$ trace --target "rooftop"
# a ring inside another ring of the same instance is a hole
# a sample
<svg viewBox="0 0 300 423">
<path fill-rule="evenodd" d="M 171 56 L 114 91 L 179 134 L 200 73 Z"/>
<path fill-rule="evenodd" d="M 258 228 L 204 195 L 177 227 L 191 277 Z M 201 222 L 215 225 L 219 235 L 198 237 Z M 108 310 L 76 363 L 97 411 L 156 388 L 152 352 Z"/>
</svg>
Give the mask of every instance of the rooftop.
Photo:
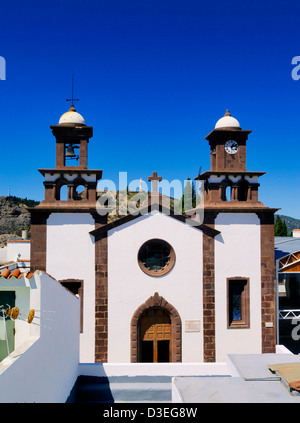
<svg viewBox="0 0 300 423">
<path fill-rule="evenodd" d="M 300 393 L 292 388 L 292 384 L 293 376 L 297 378 L 300 365 L 300 357 L 292 354 L 232 354 L 228 356 L 228 364 L 233 369 L 232 376 L 179 377 L 174 378 L 173 385 L 179 399 L 184 403 L 300 403 Z M 287 372 L 280 369 L 293 369 L 288 378 L 286 376 Z"/>
<path fill-rule="evenodd" d="M 275 237 L 275 258 L 276 260 L 288 254 L 292 253 L 296 251 L 300 251 L 300 237 Z"/>
</svg>

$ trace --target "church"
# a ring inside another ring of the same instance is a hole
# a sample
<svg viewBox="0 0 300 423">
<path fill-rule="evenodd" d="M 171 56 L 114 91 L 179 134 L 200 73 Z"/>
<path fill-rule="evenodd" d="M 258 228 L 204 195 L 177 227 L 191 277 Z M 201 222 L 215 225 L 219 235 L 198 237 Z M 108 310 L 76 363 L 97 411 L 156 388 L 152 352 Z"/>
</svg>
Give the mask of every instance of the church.
<svg viewBox="0 0 300 423">
<path fill-rule="evenodd" d="M 275 353 L 276 341 L 276 304 L 274 258 L 274 209 L 268 208 L 258 199 L 259 179 L 265 172 L 247 171 L 246 162 L 247 139 L 251 131 L 242 129 L 238 121 L 227 111 L 206 137 L 210 150 L 211 169 L 195 177 L 203 185 L 203 204 L 189 211 L 189 216 L 176 213 L 166 204 L 157 187 L 164 177 L 155 171 L 148 179 L 152 184 L 152 189 L 141 206 L 139 213 L 128 214 L 109 222 L 107 214 L 99 211 L 97 185 L 102 177 L 102 169 L 88 169 L 88 146 L 93 134 L 93 127 L 88 125 L 72 104 L 71 108 L 61 116 L 58 124 L 50 126 L 56 146 L 56 163 L 53 169 L 38 169 L 44 179 L 45 197 L 39 205 L 29 209 L 31 214 L 31 271 L 43 270 L 80 298 L 80 363 L 125 363 L 154 362 L 191 363 L 224 362 L 227 354 Z"/>
</svg>

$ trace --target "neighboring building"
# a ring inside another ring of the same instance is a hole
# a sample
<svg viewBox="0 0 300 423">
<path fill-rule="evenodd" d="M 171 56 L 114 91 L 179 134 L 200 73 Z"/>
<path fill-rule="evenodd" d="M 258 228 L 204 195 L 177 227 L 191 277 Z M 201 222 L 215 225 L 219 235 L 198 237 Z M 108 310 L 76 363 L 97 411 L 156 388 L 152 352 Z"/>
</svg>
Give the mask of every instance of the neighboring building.
<svg viewBox="0 0 300 423">
<path fill-rule="evenodd" d="M 88 169 L 87 149 L 93 130 L 76 111 L 73 106 L 61 117 L 59 124 L 50 127 L 56 140 L 56 167 L 52 169 L 39 169 L 44 178 L 45 200 L 31 210 L 31 269 L 45 271 L 81 298 L 80 361 L 119 363 L 142 362 L 182 362 L 187 363 L 224 362 L 228 353 L 275 353 L 276 339 L 276 301 L 274 265 L 274 209 L 267 208 L 258 199 L 259 178 L 264 172 L 251 172 L 246 170 L 246 142 L 251 131 L 241 129 L 238 121 L 227 112 L 217 123 L 214 129 L 206 138 L 210 144 L 211 170 L 196 177 L 204 183 L 204 221 L 199 220 L 203 209 L 197 208 L 192 211 L 191 219 L 177 214 L 165 205 L 157 187 L 161 177 L 155 173 L 147 179 L 152 181 L 152 191 L 138 214 L 127 216 L 107 224 L 107 214 L 98 213 L 96 189 L 103 170 Z M 67 197 L 62 200 L 62 191 L 67 187 Z M 74 151 L 79 148 L 78 158 Z"/>
<path fill-rule="evenodd" d="M 300 353 L 300 349 L 298 337 L 299 330 L 294 326 L 299 323 L 300 315 L 300 239 L 297 235 L 292 237 L 275 237 L 276 278 L 278 297 L 278 307 L 277 342 L 281 343 L 295 353 Z M 296 330 L 295 338 L 292 337 Z"/>
<path fill-rule="evenodd" d="M 7 246 L 0 248 L 0 273 L 7 269 L 11 271 L 18 269 L 27 270 L 25 269 L 30 269 L 30 242 L 27 231 L 23 231 L 22 235 L 22 239 L 11 239 L 7 240 Z"/>
</svg>

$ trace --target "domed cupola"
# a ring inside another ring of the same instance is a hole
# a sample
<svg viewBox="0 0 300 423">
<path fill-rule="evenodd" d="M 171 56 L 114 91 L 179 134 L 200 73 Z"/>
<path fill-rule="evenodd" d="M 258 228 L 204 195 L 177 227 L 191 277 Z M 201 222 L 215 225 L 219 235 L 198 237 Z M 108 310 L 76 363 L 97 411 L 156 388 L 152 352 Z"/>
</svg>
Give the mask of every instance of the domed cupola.
<svg viewBox="0 0 300 423">
<path fill-rule="evenodd" d="M 233 117 L 231 115 L 227 109 L 226 111 L 225 116 L 218 120 L 215 126 L 215 129 L 231 128 L 232 129 L 241 129 L 239 122 Z"/>
<path fill-rule="evenodd" d="M 64 113 L 59 120 L 59 125 L 70 126 L 86 126 L 85 120 L 84 119 L 76 110 L 73 103 L 68 111 L 69 112 Z"/>
</svg>

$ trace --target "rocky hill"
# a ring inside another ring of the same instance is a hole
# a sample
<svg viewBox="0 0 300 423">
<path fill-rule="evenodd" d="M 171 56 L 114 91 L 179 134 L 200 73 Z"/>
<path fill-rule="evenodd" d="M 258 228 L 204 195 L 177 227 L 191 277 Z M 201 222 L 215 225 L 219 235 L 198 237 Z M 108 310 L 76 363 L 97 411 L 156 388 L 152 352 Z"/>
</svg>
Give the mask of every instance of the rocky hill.
<svg viewBox="0 0 300 423">
<path fill-rule="evenodd" d="M 34 206 L 38 204 L 38 202 L 33 200 L 23 199 L 18 197 L 10 196 L 0 196 L 0 243 L 3 244 L 7 239 L 12 238 L 16 238 L 20 237 L 22 229 L 30 229 L 30 214 L 28 211 L 26 206 Z"/>
</svg>

